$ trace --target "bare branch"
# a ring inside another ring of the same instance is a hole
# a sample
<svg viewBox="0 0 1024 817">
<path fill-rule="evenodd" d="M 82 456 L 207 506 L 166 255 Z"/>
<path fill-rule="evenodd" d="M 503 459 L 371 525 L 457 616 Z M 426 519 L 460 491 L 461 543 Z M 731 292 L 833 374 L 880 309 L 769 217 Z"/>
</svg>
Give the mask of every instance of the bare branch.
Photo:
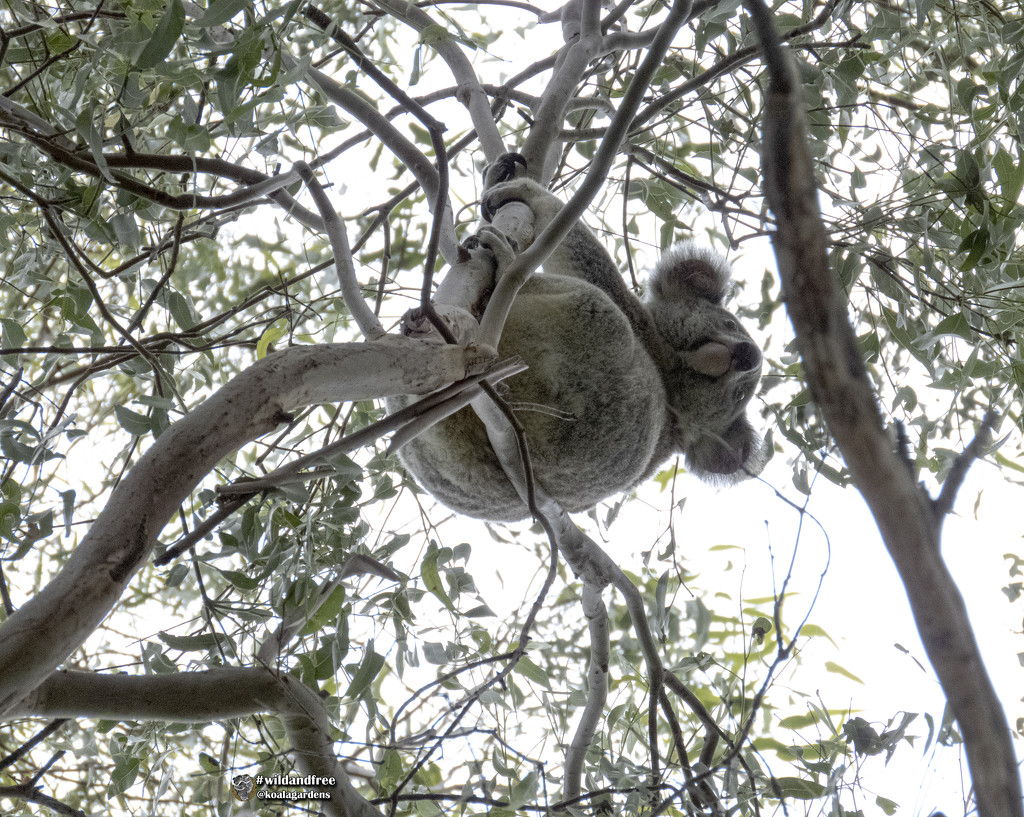
<svg viewBox="0 0 1024 817">
<path fill-rule="evenodd" d="M 429 309 L 429 290 L 441 237 L 445 233 L 450 209 L 448 198 L 448 158 L 443 136 L 446 127 L 431 115 L 419 104 L 362 54 L 357 45 L 321 11 L 309 4 L 304 11 L 305 15 L 325 30 L 329 29 L 332 36 L 356 62 L 364 72 L 407 111 L 413 114 L 427 129 L 430 134 L 435 155 L 438 179 L 437 189 L 431 207 L 434 217 L 426 255 L 423 306 Z M 489 121 L 493 127 L 492 117 Z"/>
<path fill-rule="evenodd" d="M 488 161 L 493 162 L 506 151 L 493 117 L 488 97 L 480 83 L 473 68 L 456 39 L 449 34 L 443 26 L 437 23 L 425 12 L 413 4 L 394 0 L 376 0 L 376 5 L 396 18 L 403 21 L 419 32 L 431 29 L 431 45 L 448 65 L 459 87 L 457 97 L 467 109 L 480 140 L 481 147 Z"/>
<path fill-rule="evenodd" d="M 195 209 L 215 210 L 241 206 L 267 196 L 303 225 L 319 231 L 324 228 L 318 217 L 300 205 L 282 188 L 299 180 L 292 173 L 273 177 L 219 158 L 146 154 L 128 154 L 112 152 L 100 154 L 99 158 L 110 169 L 148 169 L 192 174 L 207 173 L 243 182 L 247 187 L 219 196 L 209 196 L 193 193 L 175 195 L 146 184 L 122 173 L 110 173 L 118 187 L 169 209 L 179 211 Z M 104 175 L 95 159 L 76 152 L 65 146 L 57 139 L 43 138 L 33 133 L 22 133 L 30 142 L 57 162 L 73 170 L 99 178 Z"/>
<path fill-rule="evenodd" d="M 557 55 L 552 75 L 547 83 L 539 105 L 533 110 L 534 124 L 520 151 L 526 160 L 529 175 L 544 185 L 549 181 L 555 169 L 551 160 L 564 119 L 567 103 L 572 99 L 587 68 L 601 53 L 602 38 L 598 24 L 599 2 L 579 0 L 571 0 L 562 10 L 562 25 L 565 44 Z"/>
<path fill-rule="evenodd" d="M 763 168 L 765 195 L 776 219 L 775 250 L 787 307 L 813 399 L 824 416 L 855 481 L 870 508 L 905 587 L 921 638 L 963 735 L 981 817 L 1022 817 L 1021 783 L 1005 713 L 985 669 L 962 598 L 939 552 L 940 518 L 923 490 L 917 485 L 887 433 L 846 312 L 846 301 L 839 292 L 828 264 L 827 238 L 822 221 L 797 80 L 788 53 L 783 51 L 767 8 L 758 0 L 746 0 L 747 7 L 761 41 L 770 80 L 765 106 Z"/>
<path fill-rule="evenodd" d="M 92 528 L 49 584 L 6 620 L 0 631 L 0 713 L 35 687 L 77 648 L 108 614 L 135 573 L 152 551 L 160 532 L 190 491 L 231 451 L 273 429 L 299 406 L 396 394 L 427 393 L 474 372 L 474 367 L 487 365 L 475 355 L 458 346 L 428 344 L 389 335 L 373 343 L 325 345 L 284 349 L 256 362 L 163 433 L 116 488 Z"/>
<path fill-rule="evenodd" d="M 957 495 L 970 467 L 974 461 L 984 455 L 985 451 L 991 443 L 993 433 L 999 421 L 999 414 L 991 409 L 985 415 L 977 434 L 967 447 L 956 459 L 953 466 L 947 475 L 939 496 L 932 502 L 936 516 L 941 517 L 951 512 Z"/>
<path fill-rule="evenodd" d="M 323 221 L 333 252 L 341 292 L 350 313 L 366 339 L 375 340 L 386 334 L 379 320 L 367 304 L 358 282 L 345 226 L 331 204 L 308 164 L 299 161 L 294 168 L 294 172 L 303 180 L 311 194 Z"/>
<path fill-rule="evenodd" d="M 603 53 L 608 54 L 626 50 L 633 50 L 649 47 L 657 33 L 657 29 L 648 29 L 640 32 L 614 32 L 605 36 L 603 44 Z"/>
<path fill-rule="evenodd" d="M 65 671 L 55 672 L 11 710 L 15 716 L 87 717 L 117 720 L 158 720 L 187 723 L 202 723 L 269 712 L 283 715 L 297 763 L 304 773 L 335 779 L 335 785 L 326 789 L 333 795 L 323 805 L 334 817 L 381 817 L 380 812 L 356 791 L 334 753 L 330 722 L 319 695 L 292 676 L 262 668 L 225 668 L 206 671 L 142 676 Z"/>
<path fill-rule="evenodd" d="M 56 798 L 46 794 L 34 783 L 30 781 L 17 785 L 0 787 L 0 797 L 22 800 L 44 806 L 56 814 L 66 817 L 87 817 L 84 811 L 70 807 Z"/>
<path fill-rule="evenodd" d="M 566 751 L 562 799 L 573 799 L 581 795 L 584 760 L 604 715 L 604 706 L 607 701 L 610 654 L 610 640 L 607 610 L 602 597 L 602 588 L 584 581 L 582 595 L 582 605 L 590 636 L 590 663 L 588 672 L 587 701 L 572 739 Z"/>
<path fill-rule="evenodd" d="M 50 735 L 57 731 L 63 724 L 67 722 L 67 718 L 58 718 L 51 721 L 43 728 L 22 745 L 0 760 L 0 770 L 6 769 L 18 760 L 23 757 L 37 745 Z"/>
<path fill-rule="evenodd" d="M 423 189 L 433 210 L 440 186 L 438 171 L 421 151 L 373 106 L 357 94 L 344 87 L 322 72 L 314 68 L 310 68 L 307 75 L 329 100 L 350 114 L 364 125 L 393 152 L 412 173 Z M 440 249 L 443 256 L 451 263 L 457 258 L 457 243 L 450 200 L 446 200 L 442 219 Z M 292 56 L 283 54 L 282 59 L 290 67 L 297 64 Z"/>
<path fill-rule="evenodd" d="M 392 449 L 397 449 L 427 428 L 460 410 L 479 394 L 479 388 L 473 388 L 481 382 L 495 383 L 527 369 L 524 364 L 513 359 L 429 394 L 417 402 L 316 451 L 297 458 L 257 479 L 237 481 L 229 485 L 218 486 L 217 493 L 223 497 L 250 497 L 256 493 L 286 484 L 324 477 L 324 472 L 304 472 L 304 469 L 328 462 L 332 457 L 368 445 L 380 437 L 392 431 L 396 432 L 391 445 Z M 165 557 L 161 557 L 156 564 L 165 563 Z"/>
</svg>

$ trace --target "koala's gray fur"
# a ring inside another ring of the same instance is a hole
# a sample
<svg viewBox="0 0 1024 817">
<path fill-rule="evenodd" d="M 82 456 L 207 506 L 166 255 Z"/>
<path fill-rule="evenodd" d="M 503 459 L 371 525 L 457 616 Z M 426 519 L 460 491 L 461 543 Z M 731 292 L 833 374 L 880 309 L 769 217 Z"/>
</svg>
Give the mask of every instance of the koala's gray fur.
<svg viewBox="0 0 1024 817">
<path fill-rule="evenodd" d="M 535 478 L 567 511 L 581 511 L 648 478 L 671 454 L 683 452 L 688 469 L 705 478 L 734 479 L 761 470 L 765 456 L 762 443 L 744 413 L 761 375 L 761 353 L 736 318 L 721 306 L 729 285 L 730 268 L 716 253 L 686 244 L 671 249 L 654 268 L 644 303 L 629 291 L 609 255 L 589 230 L 579 223 L 517 294 L 498 346 L 501 357 L 520 356 L 531 367 L 500 387 L 525 427 Z M 399 456 L 426 491 L 455 510 L 477 518 L 508 521 L 524 518 L 529 512 L 500 467 L 480 421 L 468 407 L 405 444 Z M 533 212 L 538 235 L 563 206 L 560 200 L 535 182 L 524 178 L 511 180 L 521 160 L 511 153 L 488 170 L 492 183 L 482 200 L 485 221 L 509 201 L 525 202 Z M 407 405 L 415 398 L 391 398 L 392 409 Z"/>
</svg>

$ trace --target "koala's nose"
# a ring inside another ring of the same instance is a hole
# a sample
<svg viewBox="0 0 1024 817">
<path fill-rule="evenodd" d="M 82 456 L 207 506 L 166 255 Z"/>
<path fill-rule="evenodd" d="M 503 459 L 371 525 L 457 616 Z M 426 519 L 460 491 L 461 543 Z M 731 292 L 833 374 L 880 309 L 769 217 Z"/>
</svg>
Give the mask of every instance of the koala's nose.
<svg viewBox="0 0 1024 817">
<path fill-rule="evenodd" d="M 744 341 L 735 346 L 732 353 L 734 368 L 738 371 L 750 371 L 758 368 L 761 364 L 762 359 L 761 352 L 755 344 Z"/>
</svg>

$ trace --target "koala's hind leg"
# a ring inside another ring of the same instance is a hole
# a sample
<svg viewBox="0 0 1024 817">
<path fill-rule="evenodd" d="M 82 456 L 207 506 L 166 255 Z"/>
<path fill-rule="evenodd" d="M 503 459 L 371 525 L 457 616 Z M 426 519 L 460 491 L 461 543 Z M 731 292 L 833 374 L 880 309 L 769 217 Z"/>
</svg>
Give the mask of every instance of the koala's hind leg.
<svg viewBox="0 0 1024 817">
<path fill-rule="evenodd" d="M 465 241 L 461 247 L 458 262 L 451 266 L 436 291 L 433 299 L 436 311 L 449 327 L 459 343 L 465 345 L 476 341 L 478 324 L 498 278 L 515 257 L 516 251 L 500 231 L 485 225 L 478 233 Z M 403 317 L 401 330 L 404 335 L 441 338 L 419 307 L 407 311 Z"/>
</svg>

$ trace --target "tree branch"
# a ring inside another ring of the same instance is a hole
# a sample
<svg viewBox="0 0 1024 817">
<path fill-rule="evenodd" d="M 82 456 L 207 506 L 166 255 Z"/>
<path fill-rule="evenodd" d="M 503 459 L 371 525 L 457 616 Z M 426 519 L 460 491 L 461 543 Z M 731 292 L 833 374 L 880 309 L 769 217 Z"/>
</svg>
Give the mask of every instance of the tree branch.
<svg viewBox="0 0 1024 817">
<path fill-rule="evenodd" d="M 227 455 L 249 441 L 272 430 L 298 407 L 329 402 L 365 399 L 393 394 L 424 394 L 459 379 L 486 365 L 488 359 L 457 346 L 429 344 L 389 335 L 374 343 L 325 345 L 284 349 L 255 363 L 165 431 L 114 490 L 92 528 L 53 579 L 0 626 L 0 714 L 40 683 L 90 635 L 118 600 L 133 575 L 148 558 L 164 526 L 191 490 Z"/>
<path fill-rule="evenodd" d="M 562 791 L 562 798 L 567 800 L 579 797 L 582 792 L 583 767 L 587 752 L 604 715 L 604 707 L 607 701 L 609 682 L 610 642 L 608 615 L 602 596 L 602 587 L 585 581 L 583 585 L 582 604 L 584 614 L 587 619 L 590 638 L 590 664 L 588 672 L 587 699 L 577 727 L 566 753 Z"/>
<path fill-rule="evenodd" d="M 488 97 L 480 83 L 472 66 L 457 40 L 420 8 L 411 3 L 388 0 L 376 0 L 377 6 L 421 33 L 429 28 L 431 35 L 430 44 L 447 64 L 459 86 L 456 96 L 466 108 L 480 140 L 481 147 L 488 162 L 493 162 L 506 151 L 492 114 Z"/>
<path fill-rule="evenodd" d="M 440 186 L 439 173 L 426 156 L 382 114 L 362 97 L 339 84 L 333 78 L 314 68 L 309 68 L 308 77 L 332 103 L 336 104 L 368 128 L 410 170 L 425 192 L 432 210 L 436 210 L 436 200 Z M 435 218 L 442 218 L 440 249 L 445 259 L 452 263 L 457 257 L 457 242 L 451 205 L 446 196 L 444 211 L 439 214 L 435 211 Z M 297 65 L 295 58 L 282 53 L 282 60 L 290 67 Z"/>
<path fill-rule="evenodd" d="M 542 184 L 548 183 L 555 169 L 550 159 L 564 120 L 566 106 L 575 93 L 588 66 L 600 55 L 602 39 L 598 19 L 600 4 L 590 0 L 570 0 L 561 11 L 564 45 L 557 55 L 551 77 L 547 83 L 539 105 L 533 111 L 533 125 L 520 150 L 525 158 L 529 175 Z"/>
<path fill-rule="evenodd" d="M 940 554 L 940 516 L 904 464 L 887 432 L 841 296 L 829 268 L 826 235 L 819 210 L 813 160 L 809 152 L 798 84 L 788 54 L 783 51 L 767 8 L 758 0 L 745 0 L 761 42 L 770 78 L 764 118 L 763 172 L 765 196 L 775 216 L 777 231 L 773 238 L 786 306 L 792 323 L 810 391 L 880 529 L 881 535 L 903 581 L 923 643 L 962 732 L 981 817 L 1022 817 L 1021 783 L 1005 713 L 986 673 L 962 598 Z"/>
<path fill-rule="evenodd" d="M 527 250 L 520 254 L 498 282 L 481 323 L 480 339 L 482 343 L 496 348 L 511 305 L 519 289 L 529 276 L 565 237 L 587 209 L 606 179 L 625 135 L 655 72 L 661 65 L 678 29 L 688 17 L 693 0 L 675 0 L 666 18 L 659 27 L 657 36 L 633 77 L 606 134 L 591 163 L 584 181 L 559 213 L 537 237 Z"/>
<path fill-rule="evenodd" d="M 298 162 L 293 169 L 303 181 L 309 190 L 322 219 L 333 252 L 336 271 L 342 296 L 349 311 L 366 340 L 377 340 L 386 333 L 379 320 L 366 303 L 356 275 L 345 227 L 307 162 Z"/>
<path fill-rule="evenodd" d="M 380 812 L 356 791 L 334 753 L 330 722 L 319 695 L 292 676 L 263 668 L 225 668 L 206 671 L 144 676 L 66 671 L 55 672 L 10 711 L 13 716 L 84 717 L 114 720 L 151 720 L 186 723 L 203 723 L 272 712 L 282 715 L 299 766 L 303 773 L 335 778 L 335 785 L 327 789 L 333 796 L 323 804 L 334 817 L 381 817 Z"/>
<path fill-rule="evenodd" d="M 997 412 L 990 410 L 984 417 L 978 432 L 972 441 L 956 459 L 952 467 L 947 475 L 939 496 L 933 501 L 933 508 L 936 516 L 940 518 L 951 512 L 958 492 L 973 462 L 984 454 L 987 447 L 991 444 L 992 436 L 999 420 L 999 416 Z"/>
</svg>

